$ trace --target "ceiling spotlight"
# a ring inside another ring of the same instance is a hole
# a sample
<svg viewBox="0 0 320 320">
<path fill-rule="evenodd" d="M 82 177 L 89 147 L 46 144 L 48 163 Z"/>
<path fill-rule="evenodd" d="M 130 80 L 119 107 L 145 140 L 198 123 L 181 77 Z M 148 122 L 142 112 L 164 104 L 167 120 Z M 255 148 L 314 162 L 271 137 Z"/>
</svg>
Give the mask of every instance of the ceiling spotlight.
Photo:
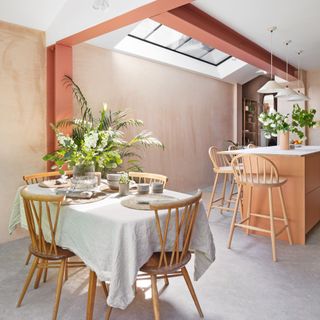
<svg viewBox="0 0 320 320">
<path fill-rule="evenodd" d="M 109 7 L 109 1 L 107 0 L 94 0 L 93 5 L 92 4 L 93 9 L 98 10 L 104 11 L 108 9 Z"/>
</svg>

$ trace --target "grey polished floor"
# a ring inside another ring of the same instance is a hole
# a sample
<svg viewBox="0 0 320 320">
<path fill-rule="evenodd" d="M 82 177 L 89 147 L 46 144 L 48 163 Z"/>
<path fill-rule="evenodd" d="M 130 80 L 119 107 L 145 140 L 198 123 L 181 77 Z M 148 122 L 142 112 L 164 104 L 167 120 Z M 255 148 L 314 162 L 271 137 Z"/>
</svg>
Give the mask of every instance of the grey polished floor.
<svg viewBox="0 0 320 320">
<path fill-rule="evenodd" d="M 279 262 L 272 263 L 270 242 L 267 238 L 247 236 L 240 231 L 236 231 L 232 250 L 225 249 L 231 215 L 213 212 L 210 221 L 217 251 L 216 261 L 201 279 L 194 284 L 206 319 L 215 320 L 270 320 L 316 320 L 320 319 L 320 227 L 315 228 L 311 233 L 306 246 L 290 246 L 278 240 L 277 245 Z M 48 282 L 37 289 L 30 288 L 21 307 L 17 309 L 15 305 L 29 267 L 24 266 L 28 241 L 24 239 L 0 245 L 0 320 L 8 320 L 51 319 L 54 297 L 56 276 L 55 271 L 50 271 Z M 175 278 L 170 281 L 170 285 L 160 294 L 160 305 L 162 319 L 178 320 L 199 319 L 191 298 L 182 279 Z M 63 287 L 62 299 L 60 304 L 59 319 L 68 320 L 76 320 L 85 319 L 85 313 L 88 273 L 87 268 L 73 273 Z M 153 319 L 149 282 L 144 282 L 139 285 L 136 300 L 125 310 L 114 310 L 111 319 L 125 320 Z M 104 319 L 105 303 L 102 289 L 98 286 L 95 309 L 95 319 Z M 208 194 L 204 193 L 204 199 L 208 199 Z M 159 289 L 163 284 L 159 279 Z M 191 264 L 188 270 L 192 270 Z"/>
</svg>

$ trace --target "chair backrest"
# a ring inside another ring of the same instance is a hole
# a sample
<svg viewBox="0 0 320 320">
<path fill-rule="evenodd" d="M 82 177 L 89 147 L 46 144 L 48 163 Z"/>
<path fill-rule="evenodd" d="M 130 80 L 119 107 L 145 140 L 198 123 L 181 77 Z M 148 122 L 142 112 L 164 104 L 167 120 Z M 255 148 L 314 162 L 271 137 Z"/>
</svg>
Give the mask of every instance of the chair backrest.
<svg viewBox="0 0 320 320">
<path fill-rule="evenodd" d="M 225 166 L 230 166 L 227 156 L 218 154 L 218 150 L 215 146 L 211 146 L 209 149 L 208 153 L 213 165 L 214 170 L 219 170 L 220 167 Z"/>
<path fill-rule="evenodd" d="M 158 268 L 165 267 L 169 267 L 175 264 L 179 264 L 186 256 L 189 251 L 192 234 L 199 208 L 199 204 L 202 194 L 200 190 L 195 195 L 183 200 L 171 201 L 170 203 L 154 204 L 150 204 L 150 208 L 155 211 L 155 220 L 161 248 L 159 263 Z M 175 230 L 175 237 L 171 248 L 168 242 L 169 229 L 173 233 Z M 159 210 L 167 210 L 165 220 L 163 224 L 160 223 Z M 167 258 L 166 252 L 172 253 L 171 254 L 170 262 Z"/>
<path fill-rule="evenodd" d="M 23 199 L 26 218 L 31 241 L 31 245 L 34 250 L 44 255 L 57 255 L 56 235 L 61 205 L 64 199 L 64 195 L 42 195 L 30 193 L 25 186 L 20 193 Z M 50 239 L 46 239 L 43 227 L 45 222 L 48 227 L 50 234 Z M 50 244 L 48 246 L 49 240 L 50 240 Z"/>
<path fill-rule="evenodd" d="M 250 143 L 251 144 L 248 144 L 247 148 L 254 148 L 258 147 L 254 144 Z"/>
<path fill-rule="evenodd" d="M 238 147 L 232 144 L 228 146 L 228 151 L 234 150 L 238 150 Z"/>
<path fill-rule="evenodd" d="M 131 179 L 138 183 L 147 183 L 151 184 L 153 182 L 159 182 L 163 183 L 164 188 L 165 187 L 168 180 L 168 177 L 164 175 L 151 173 L 141 172 L 129 172 L 128 174 Z"/>
<path fill-rule="evenodd" d="M 239 184 L 270 184 L 279 182 L 279 176 L 278 171 L 274 163 L 269 159 L 263 156 L 252 154 L 242 154 L 233 158 L 231 165 L 233 169 L 236 182 Z"/>
<path fill-rule="evenodd" d="M 23 180 L 25 181 L 27 185 L 32 184 L 38 183 L 46 180 L 50 180 L 57 179 L 60 177 L 61 177 L 61 173 L 58 171 L 54 171 L 50 172 L 45 172 L 28 175 L 23 176 Z M 65 171 L 65 175 L 70 176 L 74 173 L 71 171 Z"/>
</svg>

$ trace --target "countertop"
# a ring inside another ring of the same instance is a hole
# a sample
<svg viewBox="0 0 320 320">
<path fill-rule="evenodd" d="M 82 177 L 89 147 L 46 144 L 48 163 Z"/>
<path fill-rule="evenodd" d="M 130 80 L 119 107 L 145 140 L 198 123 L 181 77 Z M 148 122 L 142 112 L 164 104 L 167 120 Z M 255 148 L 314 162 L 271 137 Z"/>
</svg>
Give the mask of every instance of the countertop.
<svg viewBox="0 0 320 320">
<path fill-rule="evenodd" d="M 251 154 L 272 155 L 297 156 L 304 156 L 320 152 L 320 146 L 302 146 L 294 149 L 286 150 L 280 150 L 278 146 L 273 146 L 271 147 L 261 147 L 245 149 L 226 151 L 218 152 L 221 154 Z"/>
</svg>

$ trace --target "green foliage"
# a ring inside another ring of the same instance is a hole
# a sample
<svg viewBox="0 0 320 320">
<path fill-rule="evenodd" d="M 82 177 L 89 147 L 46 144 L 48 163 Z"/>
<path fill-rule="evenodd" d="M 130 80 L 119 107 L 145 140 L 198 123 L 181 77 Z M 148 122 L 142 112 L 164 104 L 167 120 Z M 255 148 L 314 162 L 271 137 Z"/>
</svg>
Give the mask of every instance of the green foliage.
<svg viewBox="0 0 320 320">
<path fill-rule="evenodd" d="M 271 136 L 277 136 L 278 132 L 291 132 L 297 134 L 300 139 L 303 139 L 304 133 L 302 129 L 308 127 L 308 128 L 313 127 L 317 124 L 314 119 L 316 113 L 316 109 L 311 109 L 307 110 L 303 109 L 297 104 L 295 104 L 292 111 L 291 116 L 291 124 L 289 118 L 289 114 L 284 115 L 278 112 L 270 113 L 266 113 L 264 112 L 259 115 L 259 121 L 263 124 L 263 128 L 265 132 L 265 138 L 271 138 Z"/>
<path fill-rule="evenodd" d="M 315 126 L 316 125 L 316 121 L 314 121 L 315 113 L 316 115 L 316 110 L 311 108 L 312 109 L 307 110 L 303 109 L 297 104 L 296 103 L 293 107 L 292 116 L 292 122 L 291 126 L 292 126 L 291 132 L 296 133 L 301 140 L 304 136 L 304 132 L 300 129 L 307 127 L 310 128 Z"/>
<path fill-rule="evenodd" d="M 80 107 L 81 115 L 81 119 L 64 119 L 51 126 L 55 132 L 58 143 L 58 149 L 52 153 L 48 154 L 42 158 L 46 161 L 51 161 L 55 163 L 54 168 L 58 168 L 62 171 L 64 165 L 71 167 L 78 164 L 87 164 L 94 163 L 96 170 L 101 171 L 107 170 L 111 171 L 115 169 L 125 162 L 128 166 L 127 170 L 134 171 L 141 171 L 139 149 L 154 146 L 164 148 L 163 144 L 156 138 L 152 136 L 152 132 L 142 131 L 128 141 L 123 139 L 124 133 L 121 129 L 126 129 L 129 127 L 139 127 L 143 126 L 143 121 L 135 119 L 128 118 L 128 111 L 114 111 L 108 110 L 105 104 L 99 115 L 99 119 L 94 118 L 92 111 L 80 88 L 69 76 L 65 76 L 64 83 L 67 88 L 71 88 L 74 96 Z M 70 136 L 62 133 L 66 129 L 71 131 Z"/>
</svg>

